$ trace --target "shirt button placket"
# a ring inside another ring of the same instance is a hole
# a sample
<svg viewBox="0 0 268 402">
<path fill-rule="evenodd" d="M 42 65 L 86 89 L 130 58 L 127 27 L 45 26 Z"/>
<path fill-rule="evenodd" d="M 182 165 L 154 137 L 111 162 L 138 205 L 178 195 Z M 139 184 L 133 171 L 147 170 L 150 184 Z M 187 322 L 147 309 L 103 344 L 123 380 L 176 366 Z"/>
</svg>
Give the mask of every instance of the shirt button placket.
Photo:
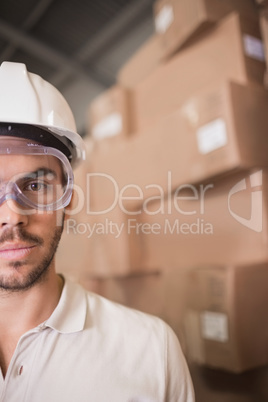
<svg viewBox="0 0 268 402">
<path fill-rule="evenodd" d="M 19 365 L 18 370 L 18 374 L 20 377 L 23 373 L 24 367 L 21 363 L 21 365 Z"/>
</svg>

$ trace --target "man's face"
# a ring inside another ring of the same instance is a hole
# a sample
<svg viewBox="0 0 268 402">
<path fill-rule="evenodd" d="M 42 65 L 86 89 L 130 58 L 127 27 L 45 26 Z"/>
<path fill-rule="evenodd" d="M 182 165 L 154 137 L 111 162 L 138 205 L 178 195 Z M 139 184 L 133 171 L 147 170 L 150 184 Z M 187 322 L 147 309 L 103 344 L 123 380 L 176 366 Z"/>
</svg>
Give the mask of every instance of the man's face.
<svg viewBox="0 0 268 402">
<path fill-rule="evenodd" d="M 46 212 L 20 205 L 16 199 L 8 199 L 8 196 L 0 206 L 0 290 L 5 289 L 11 291 L 22 291 L 45 279 L 54 266 L 54 257 L 61 235 L 63 228 L 64 213 L 63 210 L 52 211 Z M 20 184 L 18 188 L 31 198 L 35 199 L 42 190 L 43 182 L 46 183 L 47 178 L 44 173 L 40 173 L 40 171 L 48 171 L 47 166 L 49 166 L 50 184 L 52 180 L 56 186 L 62 179 L 62 173 L 60 165 L 55 158 L 50 156 L 16 155 L 0 155 L 0 188 L 13 181 Z M 1 139 L 0 146 L 12 146 L 14 147 L 26 144 L 27 140 L 14 138 Z M 31 180 L 37 173 L 42 176 L 39 182 Z"/>
</svg>

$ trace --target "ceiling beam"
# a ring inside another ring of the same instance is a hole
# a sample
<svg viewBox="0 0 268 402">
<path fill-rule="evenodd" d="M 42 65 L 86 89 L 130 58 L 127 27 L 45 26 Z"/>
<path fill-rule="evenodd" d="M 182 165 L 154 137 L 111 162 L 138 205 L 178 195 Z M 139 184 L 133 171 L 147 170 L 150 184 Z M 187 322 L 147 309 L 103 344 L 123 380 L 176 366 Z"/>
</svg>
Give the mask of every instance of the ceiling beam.
<svg viewBox="0 0 268 402">
<path fill-rule="evenodd" d="M 91 76 L 90 70 L 85 70 L 82 65 L 78 62 L 54 49 L 51 47 L 36 39 L 19 29 L 15 28 L 0 18 L 0 35 L 17 47 L 22 48 L 39 59 L 44 60 L 48 64 L 52 65 L 60 70 L 62 69 L 70 74 L 89 80 L 93 78 L 95 80 L 101 84 L 106 86 L 109 85 L 109 80 L 106 80 L 104 76 L 102 78 L 93 71 Z"/>
<path fill-rule="evenodd" d="M 21 29 L 24 31 L 29 31 L 32 27 L 36 25 L 40 19 L 49 7 L 55 0 L 39 0 L 25 20 L 22 24 Z M 0 55 L 0 59 L 3 60 L 9 60 L 13 57 L 12 56 L 16 50 L 16 46 L 12 43 L 9 43 L 3 50 Z"/>
<path fill-rule="evenodd" d="M 90 67 L 90 71 L 98 75 L 103 75 L 97 67 L 95 67 L 97 61 L 101 56 L 127 33 L 130 29 L 132 27 L 136 26 L 138 22 L 152 15 L 152 5 L 154 0 L 136 0 L 136 1 L 127 6 L 120 12 L 99 32 L 95 36 L 90 38 L 73 56 L 76 61 L 80 63 L 87 63 Z M 61 70 L 52 77 L 52 82 L 57 86 L 62 86 L 69 76 L 69 72 L 67 71 Z M 105 74 L 106 80 L 110 80 L 109 85 L 104 85 L 108 87 L 112 85 L 111 78 Z"/>
<path fill-rule="evenodd" d="M 129 31 L 130 27 L 133 26 L 133 22 L 138 23 L 136 22 L 147 17 L 152 14 L 152 0 L 136 0 L 120 12 L 99 32 L 92 38 L 89 39 L 78 51 L 75 55 L 76 60 L 84 62 L 94 62 L 96 58 L 100 56 L 104 51 L 121 38 L 122 38 L 125 33 Z"/>
<path fill-rule="evenodd" d="M 17 47 L 21 48 L 38 58 L 53 66 L 58 70 L 50 79 L 51 83 L 58 87 L 65 85 L 71 77 L 78 77 L 89 80 L 93 80 L 105 87 L 111 86 L 114 82 L 114 78 L 98 69 L 94 65 L 98 59 L 122 37 L 128 32 L 130 27 L 134 26 L 141 20 L 151 15 L 153 0 L 137 0 L 126 7 L 120 12 L 99 32 L 94 37 L 89 39 L 71 58 L 27 34 L 24 30 L 31 29 L 38 21 L 45 11 L 54 0 L 40 0 L 40 1 L 25 22 L 22 29 L 15 28 L 0 18 L 0 35 L 7 39 L 10 43 L 4 50 L 0 56 L 1 60 L 9 60 Z M 87 69 L 82 65 L 87 62 Z"/>
</svg>

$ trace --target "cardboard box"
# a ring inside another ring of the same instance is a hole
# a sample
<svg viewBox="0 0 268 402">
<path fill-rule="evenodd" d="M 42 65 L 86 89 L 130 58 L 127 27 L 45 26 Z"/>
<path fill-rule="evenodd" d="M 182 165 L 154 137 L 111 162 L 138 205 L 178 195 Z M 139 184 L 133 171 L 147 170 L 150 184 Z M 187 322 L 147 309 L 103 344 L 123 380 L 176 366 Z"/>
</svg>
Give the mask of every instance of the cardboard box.
<svg viewBox="0 0 268 402">
<path fill-rule="evenodd" d="M 87 161 L 79 166 L 75 171 L 75 180 L 74 191 L 72 201 L 72 208 L 66 216 L 65 228 L 65 232 L 60 250 L 60 257 L 59 266 L 65 270 L 71 271 L 73 260 L 73 251 L 72 242 L 78 252 L 74 254 L 80 268 L 79 272 L 73 267 L 77 277 L 82 283 L 86 277 L 86 283 L 89 279 L 93 281 L 93 286 L 98 285 L 95 281 L 96 278 L 101 279 L 116 276 L 122 276 L 127 275 L 130 271 L 129 248 L 129 243 L 126 232 L 122 230 L 125 225 L 125 216 L 118 207 L 108 211 L 103 211 L 99 214 L 90 211 L 97 211 L 100 206 L 95 203 L 95 198 L 91 195 L 92 190 L 87 177 L 92 174 L 92 161 L 89 137 L 85 140 L 87 147 Z M 136 257 L 136 266 L 139 266 L 139 250 L 137 250 Z M 101 147 L 102 151 L 107 147 Z M 93 207 L 91 204 L 93 199 Z"/>
<path fill-rule="evenodd" d="M 257 4 L 258 5 L 265 7 L 267 7 L 268 5 L 268 1 L 266 0 L 255 0 L 255 1 Z"/>
<path fill-rule="evenodd" d="M 253 17 L 258 17 L 258 10 L 259 12 L 257 5 L 251 0 L 227 0 L 230 4 L 234 11 L 235 10 L 237 11 L 241 14 L 250 17 L 255 16 Z"/>
<path fill-rule="evenodd" d="M 250 369 L 267 364 L 267 339 L 268 321 L 266 308 L 268 300 L 268 263 L 258 265 L 231 266 L 197 268 L 189 272 L 188 293 L 188 306 L 185 321 L 185 336 L 188 347 L 188 358 L 201 364 L 238 373 Z"/>
<path fill-rule="evenodd" d="M 263 43 L 264 50 L 266 62 L 268 59 L 268 8 L 266 8 L 260 11 L 260 26 Z"/>
<path fill-rule="evenodd" d="M 114 205 L 119 205 L 120 209 L 127 214 L 132 214 L 132 211 L 139 209 L 144 200 L 148 200 L 152 197 L 163 197 L 177 188 L 180 184 L 202 182 L 214 177 L 238 170 L 248 169 L 257 166 L 268 166 L 268 143 L 267 139 L 268 125 L 268 95 L 265 90 L 252 86 L 245 86 L 231 82 L 225 81 L 215 83 L 205 90 L 199 92 L 188 101 L 175 113 L 161 120 L 154 126 L 129 139 L 116 144 L 113 149 L 97 151 L 91 155 L 92 167 L 92 174 L 88 178 L 88 183 L 94 202 L 90 212 L 96 208 L 100 212 L 107 209 L 113 209 Z"/>
<path fill-rule="evenodd" d="M 117 77 L 118 83 L 124 87 L 132 89 L 141 82 L 160 64 L 161 58 L 162 53 L 160 43 L 160 39 L 158 34 L 153 34 L 137 51 L 123 66 L 119 71 Z"/>
<path fill-rule="evenodd" d="M 130 103 L 130 93 L 124 88 L 118 85 L 114 85 L 114 86 L 101 93 L 96 99 L 92 101 L 89 107 L 89 127 L 90 135 L 96 140 L 101 140 L 105 138 L 118 138 L 126 136 L 130 134 L 131 130 Z"/>
<path fill-rule="evenodd" d="M 92 152 L 94 152 L 94 145 L 95 143 L 91 136 L 87 136 L 83 138 L 85 147 L 86 160 L 82 162 L 79 166 L 74 169 L 74 185 L 72 197 L 70 205 L 71 209 L 67 208 L 66 212 L 69 218 L 74 218 L 77 223 L 82 223 L 88 220 L 87 212 L 86 209 L 87 205 L 86 201 L 87 191 L 87 174 L 92 171 L 91 156 Z"/>
<path fill-rule="evenodd" d="M 126 218 L 124 213 L 118 208 L 114 208 L 113 210 L 93 217 L 94 225 L 92 225 L 92 238 L 95 238 L 96 249 L 95 251 L 96 255 L 95 259 L 92 263 L 90 273 L 96 277 L 123 277 L 133 272 L 130 262 L 130 246 L 128 237 L 128 233 L 126 229 Z M 138 248 L 134 251 L 133 259 L 135 262 L 136 272 L 141 271 L 140 266 L 140 249 Z"/>
<path fill-rule="evenodd" d="M 81 284 L 87 289 L 97 293 L 111 300 L 162 318 L 171 326 L 179 338 L 184 351 L 186 347 L 186 343 L 183 331 L 183 320 L 185 311 L 186 293 L 186 283 L 187 273 L 182 270 L 172 269 L 173 270 L 162 272 L 153 272 L 133 273 L 123 276 L 115 276 L 99 278 L 93 277 L 91 273 L 85 273 L 80 279 Z"/>
<path fill-rule="evenodd" d="M 139 246 L 142 253 L 141 258 L 143 270 L 150 270 L 155 269 L 164 270 L 170 267 L 188 268 L 193 266 L 206 264 L 215 265 L 220 264 L 224 265 L 233 264 L 237 265 L 251 263 L 260 263 L 268 260 L 268 175 L 267 170 L 256 170 L 248 172 L 241 172 L 222 179 L 194 186 L 181 186 L 173 195 L 146 205 L 140 214 L 129 218 L 128 226 L 130 246 L 130 251 L 133 247 L 132 257 Z"/>
<path fill-rule="evenodd" d="M 109 219 L 107 216 L 99 218 L 92 217 L 83 222 L 76 221 L 74 217 L 68 219 L 65 224 L 65 228 L 57 254 L 57 271 L 72 277 L 77 281 L 81 282 L 85 278 L 95 279 L 124 276 L 131 272 L 129 254 L 129 243 L 126 232 L 118 232 L 123 222 L 113 214 L 110 214 Z M 139 250 L 137 250 L 135 267 L 140 265 L 137 261 Z"/>
<path fill-rule="evenodd" d="M 231 13 L 214 28 L 210 32 L 203 35 L 202 39 L 183 50 L 166 63 L 160 66 L 138 86 L 134 92 L 134 98 L 137 130 L 141 130 L 147 127 L 176 110 L 191 96 L 214 81 L 224 79 L 231 79 L 240 83 L 254 82 L 263 87 L 263 78 L 265 67 L 263 55 L 259 55 L 260 36 L 258 20 L 251 20 L 236 13 Z"/>
<path fill-rule="evenodd" d="M 114 276 L 123 276 L 131 273 L 129 255 L 129 243 L 126 232 L 121 229 L 125 226 L 125 215 L 117 208 L 98 214 L 90 213 L 91 209 L 96 211 L 98 207 L 95 203 L 93 209 L 91 206 L 91 189 L 88 185 L 88 175 L 92 173 L 91 160 L 91 143 L 90 138 L 86 138 L 87 161 L 79 166 L 74 172 L 75 178 L 74 191 L 72 199 L 72 206 L 71 210 L 66 208 L 66 213 L 65 228 L 57 255 L 57 270 L 73 277 L 77 281 L 83 282 L 85 278 L 93 281 L 93 286 L 98 287 L 99 283 L 96 279 L 108 278 Z M 135 260 L 135 265 L 139 266 L 140 257 L 139 250 L 137 250 Z"/>
<path fill-rule="evenodd" d="M 161 43 L 162 57 L 165 58 L 169 57 L 184 45 L 190 39 L 194 36 L 196 36 L 206 28 L 223 18 L 226 14 L 232 10 L 231 6 L 228 2 L 219 0 L 157 0 L 154 5 L 154 14 L 155 28 L 160 37 Z"/>
<path fill-rule="evenodd" d="M 142 311 L 160 316 L 163 316 L 164 299 L 163 284 L 163 276 L 158 273 L 149 273 L 121 276 L 123 277 L 112 276 L 108 278 L 94 278 L 90 273 L 83 276 L 80 281 L 84 287 L 91 291 L 95 292 L 111 300 Z"/>
<path fill-rule="evenodd" d="M 79 281 L 80 276 L 85 272 L 90 269 L 90 260 L 94 254 L 93 242 L 88 239 L 84 236 L 78 233 L 74 233 L 72 230 L 68 231 L 65 227 L 56 255 L 56 268 L 57 272 L 62 274 L 70 278 L 76 282 Z"/>
<path fill-rule="evenodd" d="M 266 64 L 266 70 L 264 76 L 264 84 L 265 88 L 268 88 L 268 75 L 267 68 L 268 62 L 267 64 L 268 58 L 268 8 L 264 8 L 266 9 L 261 10 L 260 15 L 260 26 L 263 43 L 263 47 L 265 56 Z"/>
<path fill-rule="evenodd" d="M 132 247 L 132 252 L 134 252 L 133 261 L 133 265 L 137 268 L 133 270 L 130 263 L 130 247 L 125 214 L 118 207 L 112 210 L 98 215 L 84 215 L 84 221 L 76 219 L 75 215 L 69 217 L 65 223 L 65 232 L 60 250 L 60 266 L 65 270 L 71 271 L 74 255 L 77 260 L 77 265 L 79 265 L 79 278 L 89 276 L 92 278 L 99 278 L 122 277 L 130 274 L 142 272 L 140 261 L 141 261 L 141 250 L 137 247 L 136 252 Z"/>
</svg>

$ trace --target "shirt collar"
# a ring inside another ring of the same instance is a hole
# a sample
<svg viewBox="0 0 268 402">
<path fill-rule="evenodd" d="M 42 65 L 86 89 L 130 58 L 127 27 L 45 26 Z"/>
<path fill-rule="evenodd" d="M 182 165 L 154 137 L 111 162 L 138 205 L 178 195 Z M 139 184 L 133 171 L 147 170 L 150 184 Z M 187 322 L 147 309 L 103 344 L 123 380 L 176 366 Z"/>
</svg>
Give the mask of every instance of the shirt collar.
<svg viewBox="0 0 268 402">
<path fill-rule="evenodd" d="M 80 331 L 84 328 L 87 310 L 87 307 L 85 291 L 78 285 L 65 278 L 65 282 L 59 302 L 57 306 L 50 317 L 44 324 L 45 327 L 49 327 L 61 333 L 71 333 Z"/>
</svg>

